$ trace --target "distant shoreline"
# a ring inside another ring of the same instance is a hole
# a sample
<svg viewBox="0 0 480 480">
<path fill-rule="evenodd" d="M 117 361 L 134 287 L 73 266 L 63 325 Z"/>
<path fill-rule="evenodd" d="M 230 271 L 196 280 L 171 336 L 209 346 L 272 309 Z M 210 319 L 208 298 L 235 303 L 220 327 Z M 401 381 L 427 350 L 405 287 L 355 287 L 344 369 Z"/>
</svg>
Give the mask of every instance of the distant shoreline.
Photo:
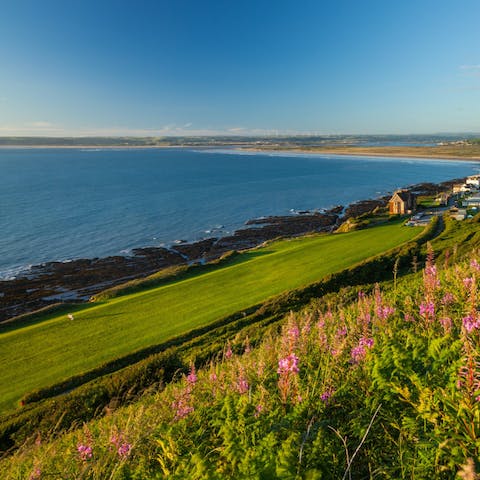
<svg viewBox="0 0 480 480">
<path fill-rule="evenodd" d="M 475 156 L 468 156 L 457 154 L 442 153 L 419 151 L 411 151 L 415 149 L 440 148 L 438 147 L 394 147 L 395 151 L 390 150 L 382 151 L 382 149 L 388 149 L 393 147 L 353 147 L 329 148 L 312 148 L 308 149 L 300 147 L 284 148 L 262 148 L 248 147 L 246 148 L 236 148 L 240 151 L 249 151 L 261 153 L 270 153 L 274 152 L 289 153 L 318 154 L 348 156 L 373 157 L 402 158 L 435 159 L 467 161 L 480 161 L 480 151 Z"/>
<path fill-rule="evenodd" d="M 196 146 L 166 145 L 146 145 L 140 146 L 134 145 L 130 146 L 126 145 L 108 145 L 104 146 L 94 145 L 0 145 L 0 149 L 60 149 L 101 150 L 114 149 L 116 150 L 123 149 L 127 150 L 132 149 L 154 149 L 177 148 L 210 148 L 212 147 Z"/>
<path fill-rule="evenodd" d="M 262 153 L 294 153 L 328 155 L 369 157 L 404 158 L 433 159 L 467 161 L 480 161 L 480 146 L 471 146 L 467 147 L 457 146 L 419 147 L 388 147 L 384 146 L 376 147 L 314 147 L 310 148 L 281 146 L 275 147 L 261 147 L 238 144 L 227 144 L 223 145 L 104 145 L 0 145 L 0 150 L 12 149 L 27 150 L 39 149 L 100 150 L 123 150 L 186 149 L 204 149 L 227 148 L 241 152 L 244 151 Z"/>
</svg>

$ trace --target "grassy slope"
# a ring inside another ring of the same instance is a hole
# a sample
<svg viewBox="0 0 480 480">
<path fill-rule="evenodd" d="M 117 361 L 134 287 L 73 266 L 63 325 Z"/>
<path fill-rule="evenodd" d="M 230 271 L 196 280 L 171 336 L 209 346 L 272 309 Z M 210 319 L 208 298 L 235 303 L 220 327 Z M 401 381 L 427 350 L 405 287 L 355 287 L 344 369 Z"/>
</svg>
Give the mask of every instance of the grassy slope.
<svg viewBox="0 0 480 480">
<path fill-rule="evenodd" d="M 96 305 L 77 313 L 73 322 L 68 320 L 65 315 L 52 317 L 30 326 L 0 334 L 0 410 L 11 408 L 21 395 L 35 388 L 45 386 L 94 367 L 101 363 L 140 348 L 159 343 L 174 336 L 245 308 L 284 291 L 310 283 L 330 273 L 337 271 L 408 240 L 418 234 L 418 229 L 409 229 L 393 224 L 347 234 L 331 236 L 316 236 L 272 243 L 267 248 L 246 253 L 238 257 L 230 264 L 220 267 L 215 271 L 142 292 L 110 300 L 104 304 Z"/>
</svg>

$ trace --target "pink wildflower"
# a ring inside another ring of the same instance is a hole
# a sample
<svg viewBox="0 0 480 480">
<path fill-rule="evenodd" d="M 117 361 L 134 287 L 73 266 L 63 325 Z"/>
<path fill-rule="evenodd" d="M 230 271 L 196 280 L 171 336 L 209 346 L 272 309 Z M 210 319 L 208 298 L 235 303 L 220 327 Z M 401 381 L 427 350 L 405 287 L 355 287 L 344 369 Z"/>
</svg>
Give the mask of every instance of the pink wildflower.
<svg viewBox="0 0 480 480">
<path fill-rule="evenodd" d="M 470 289 L 474 283 L 474 278 L 472 277 L 467 277 L 463 279 L 463 283 L 466 289 Z"/>
<path fill-rule="evenodd" d="M 130 453 L 132 446 L 131 444 L 124 442 L 118 447 L 117 452 L 120 458 L 127 458 Z"/>
<path fill-rule="evenodd" d="M 390 306 L 379 306 L 377 309 L 377 317 L 382 320 L 385 320 L 395 313 L 395 308 Z"/>
<path fill-rule="evenodd" d="M 233 353 L 231 348 L 230 343 L 228 343 L 227 350 L 225 352 L 225 357 L 226 359 L 230 359 L 232 357 Z"/>
<path fill-rule="evenodd" d="M 374 344 L 374 339 L 372 338 L 368 338 L 362 337 L 360 340 L 359 344 L 368 348 L 372 348 Z"/>
<path fill-rule="evenodd" d="M 281 358 L 278 363 L 278 368 L 277 373 L 279 374 L 278 385 L 283 403 L 286 403 L 289 398 L 298 404 L 299 400 L 295 397 L 298 395 L 298 380 L 297 376 L 299 372 L 299 358 L 294 353 L 290 353 L 287 357 Z"/>
<path fill-rule="evenodd" d="M 277 373 L 281 375 L 287 375 L 288 373 L 299 374 L 299 369 L 298 365 L 299 363 L 299 359 L 293 352 L 286 357 L 279 360 Z"/>
<path fill-rule="evenodd" d="M 454 302 L 455 298 L 452 293 L 448 292 L 446 292 L 441 301 L 442 304 L 445 305 L 449 305 Z"/>
<path fill-rule="evenodd" d="M 236 388 L 237 386 L 237 390 L 240 394 L 244 394 L 248 392 L 249 390 L 249 386 L 248 382 L 245 377 L 241 376 L 237 381 Z"/>
<path fill-rule="evenodd" d="M 183 398 L 179 398 L 179 399 L 175 401 L 172 403 L 172 407 L 175 411 L 175 419 L 180 419 L 184 418 L 194 411 L 194 407 L 188 404 L 187 400 Z"/>
<path fill-rule="evenodd" d="M 414 321 L 414 317 L 409 313 L 405 313 L 404 318 L 405 321 L 410 322 Z"/>
<path fill-rule="evenodd" d="M 212 382 L 216 382 L 218 378 L 217 374 L 215 373 L 211 373 L 209 377 L 210 381 Z"/>
<path fill-rule="evenodd" d="M 478 329 L 480 326 L 479 321 L 472 316 L 473 315 L 468 315 L 462 319 L 462 324 L 467 333 L 471 333 L 474 329 Z"/>
<path fill-rule="evenodd" d="M 36 466 L 32 471 L 29 476 L 29 480 L 40 480 L 42 473 L 42 471 L 40 467 Z"/>
<path fill-rule="evenodd" d="M 371 349 L 374 345 L 374 341 L 372 338 L 368 338 L 362 337 L 359 341 L 358 345 L 351 350 L 351 359 L 352 363 L 357 364 L 366 357 L 367 349 Z"/>
<path fill-rule="evenodd" d="M 366 351 L 364 347 L 359 345 L 359 346 L 354 347 L 351 351 L 351 358 L 353 363 L 358 364 L 365 357 L 366 353 Z"/>
<path fill-rule="evenodd" d="M 433 302 L 427 302 L 429 303 L 424 303 L 420 304 L 419 309 L 419 311 L 420 315 L 426 318 L 431 317 L 433 317 L 435 312 L 435 306 Z"/>
<path fill-rule="evenodd" d="M 426 265 L 425 270 L 425 274 L 433 277 L 437 275 L 437 270 L 436 265 Z"/>
<path fill-rule="evenodd" d="M 255 411 L 254 416 L 257 417 L 261 414 L 264 408 L 263 405 L 259 404 L 258 404 L 255 409 Z"/>
<path fill-rule="evenodd" d="M 478 260 L 474 259 L 470 262 L 470 265 L 474 270 L 479 271 L 480 271 L 480 264 L 476 261 Z"/>
<path fill-rule="evenodd" d="M 194 385 L 197 381 L 198 379 L 196 373 L 194 364 L 191 365 L 191 366 L 189 375 L 186 377 L 187 381 L 189 384 Z"/>
<path fill-rule="evenodd" d="M 311 325 L 310 321 L 308 321 L 303 325 L 302 330 L 302 336 L 307 337 L 311 330 Z"/>
<path fill-rule="evenodd" d="M 328 404 L 332 396 L 335 392 L 335 390 L 330 388 L 328 389 L 320 395 L 320 400 L 324 402 L 326 404 Z"/>
<path fill-rule="evenodd" d="M 346 335 L 347 334 L 347 330 L 346 326 L 339 328 L 336 333 L 336 337 L 341 337 Z"/>
<path fill-rule="evenodd" d="M 451 329 L 452 325 L 452 321 L 450 317 L 444 317 L 439 319 L 439 321 L 442 326 L 446 332 L 449 332 Z"/>
<path fill-rule="evenodd" d="M 122 458 L 126 458 L 129 454 L 132 447 L 132 445 L 126 441 L 123 433 L 118 433 L 116 430 L 110 437 L 110 442 L 114 445 L 118 455 Z"/>
<path fill-rule="evenodd" d="M 295 324 L 294 324 L 290 326 L 290 327 L 287 331 L 287 335 L 291 342 L 292 341 L 296 341 L 298 338 L 300 334 L 300 332 L 298 326 Z"/>
<path fill-rule="evenodd" d="M 77 446 L 77 450 L 82 461 L 85 461 L 91 458 L 92 458 L 93 454 L 92 448 L 90 445 L 78 444 Z"/>
</svg>

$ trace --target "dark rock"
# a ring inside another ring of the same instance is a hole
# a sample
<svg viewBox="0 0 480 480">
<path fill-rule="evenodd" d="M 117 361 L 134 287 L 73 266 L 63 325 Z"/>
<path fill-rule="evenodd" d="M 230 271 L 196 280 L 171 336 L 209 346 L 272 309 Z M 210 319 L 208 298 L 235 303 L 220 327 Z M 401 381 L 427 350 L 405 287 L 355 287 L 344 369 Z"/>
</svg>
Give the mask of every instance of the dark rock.
<svg viewBox="0 0 480 480">
<path fill-rule="evenodd" d="M 339 205 L 325 211 L 326 214 L 341 214 L 343 211 L 345 206 Z"/>
<path fill-rule="evenodd" d="M 294 236 L 316 231 L 329 231 L 335 224 L 338 217 L 334 215 L 313 214 L 311 215 L 280 216 L 253 220 L 246 223 L 256 228 L 247 228 L 236 231 L 233 235 L 220 238 L 211 238 L 192 243 L 178 244 L 169 249 L 158 247 L 147 247 L 133 249 L 131 257 L 111 256 L 103 258 L 79 259 L 66 262 L 48 262 L 32 267 L 30 275 L 7 281 L 0 281 L 0 321 L 5 320 L 17 315 L 33 311 L 51 304 L 66 301 L 85 301 L 91 296 L 109 287 L 123 283 L 134 278 L 141 278 L 166 267 L 189 263 L 193 261 L 214 259 L 231 250 L 241 250 L 255 247 L 266 241 L 282 236 Z"/>
<path fill-rule="evenodd" d="M 352 217 L 356 217 L 364 214 L 373 212 L 377 207 L 385 207 L 388 203 L 388 196 L 381 199 L 360 201 L 348 206 L 345 211 L 344 218 L 345 219 Z"/>
<path fill-rule="evenodd" d="M 209 255 L 211 251 L 213 246 L 218 239 L 219 238 L 210 238 L 203 240 L 189 244 L 177 245 L 171 248 L 175 252 L 177 252 L 185 258 L 191 260 L 195 260 L 203 258 Z"/>
</svg>

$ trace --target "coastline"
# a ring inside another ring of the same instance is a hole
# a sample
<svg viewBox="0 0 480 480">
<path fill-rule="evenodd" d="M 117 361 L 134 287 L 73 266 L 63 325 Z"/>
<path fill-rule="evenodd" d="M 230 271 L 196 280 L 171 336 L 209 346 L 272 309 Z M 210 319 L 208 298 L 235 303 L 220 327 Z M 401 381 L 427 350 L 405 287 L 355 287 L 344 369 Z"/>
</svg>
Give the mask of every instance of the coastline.
<svg viewBox="0 0 480 480">
<path fill-rule="evenodd" d="M 238 144 L 190 145 L 14 145 L 0 145 L 0 149 L 17 149 L 21 150 L 42 149 L 97 150 L 144 150 L 167 149 L 199 149 L 226 148 L 241 152 L 243 151 L 261 153 L 292 153 L 347 156 L 370 157 L 432 159 L 466 161 L 480 161 L 480 145 L 460 146 L 411 147 L 413 146 L 392 147 L 388 146 L 374 147 L 345 146 L 339 147 L 309 147 L 269 146 L 261 147 L 253 145 L 248 145 L 239 142 Z"/>
<path fill-rule="evenodd" d="M 441 151 L 426 151 L 426 149 L 435 149 L 441 147 L 340 147 L 336 148 L 328 147 L 309 148 L 299 147 L 281 148 L 241 147 L 236 150 L 243 151 L 248 151 L 262 153 L 270 153 L 274 152 L 285 153 L 294 153 L 328 155 L 371 157 L 404 158 L 433 159 L 468 161 L 480 161 L 480 148 L 475 150 L 475 155 L 462 155 L 459 153 L 445 153 Z M 423 149 L 416 151 L 414 149 Z"/>
<path fill-rule="evenodd" d="M 306 211 L 284 216 L 271 216 L 252 219 L 245 222 L 246 227 L 226 236 L 209 238 L 191 243 L 186 242 L 168 247 L 146 247 L 133 249 L 131 256 L 112 256 L 101 258 L 81 258 L 65 262 L 53 261 L 33 266 L 29 272 L 13 279 L 0 281 L 0 324 L 6 321 L 14 321 L 15 317 L 35 311 L 59 303 L 86 303 L 93 296 L 107 289 L 134 279 L 140 279 L 165 269 L 211 262 L 232 251 L 243 251 L 260 246 L 268 241 L 280 238 L 290 238 L 315 233 L 331 233 L 350 219 L 372 211 L 379 207 L 385 207 L 390 196 L 354 202 L 346 207 L 339 205 L 329 210 L 320 212 Z M 430 192 L 448 188 L 459 179 L 455 179 L 437 184 L 427 183 L 412 185 L 408 187 L 419 192 Z"/>
<path fill-rule="evenodd" d="M 164 247 L 143 247 L 133 249 L 130 255 L 124 256 L 117 255 L 100 258 L 78 258 L 66 262 L 52 261 L 32 266 L 30 270 L 8 280 L 0 280 L 0 323 L 22 314 L 29 313 L 56 303 L 82 303 L 87 301 L 94 295 L 106 289 L 137 278 L 142 278 L 168 268 L 209 262 L 215 260 L 232 251 L 242 251 L 257 247 L 267 241 L 280 237 L 292 237 L 314 232 L 330 232 L 337 224 L 338 217 L 337 212 L 344 207 L 337 207 L 329 211 L 322 213 L 311 213 L 303 215 L 273 216 L 245 221 L 246 227 L 238 230 L 230 235 L 209 238 L 191 243 L 186 242 Z"/>
</svg>

